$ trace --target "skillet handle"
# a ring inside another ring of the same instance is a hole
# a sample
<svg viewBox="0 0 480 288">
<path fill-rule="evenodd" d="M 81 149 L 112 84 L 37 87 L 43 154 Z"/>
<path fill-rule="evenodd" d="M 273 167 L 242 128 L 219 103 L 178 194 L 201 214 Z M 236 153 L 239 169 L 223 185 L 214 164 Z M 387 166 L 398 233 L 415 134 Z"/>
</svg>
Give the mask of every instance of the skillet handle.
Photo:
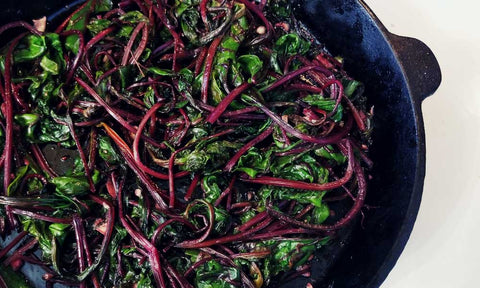
<svg viewBox="0 0 480 288">
<path fill-rule="evenodd" d="M 410 88 L 413 96 L 419 103 L 427 97 L 433 94 L 438 88 L 441 82 L 442 77 L 439 64 L 432 51 L 422 42 L 418 39 L 400 36 L 387 32 L 387 36 L 399 61 L 403 68 Z"/>
</svg>

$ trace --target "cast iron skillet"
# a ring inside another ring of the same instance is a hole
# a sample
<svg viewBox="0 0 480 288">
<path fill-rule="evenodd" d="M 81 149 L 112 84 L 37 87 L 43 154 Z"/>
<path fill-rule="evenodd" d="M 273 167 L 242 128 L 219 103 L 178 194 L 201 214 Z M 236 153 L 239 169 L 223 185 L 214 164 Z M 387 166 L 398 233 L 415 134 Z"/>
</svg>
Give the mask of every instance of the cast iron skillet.
<svg viewBox="0 0 480 288">
<path fill-rule="evenodd" d="M 345 68 L 353 77 L 364 82 L 369 101 L 375 108 L 373 143 L 370 156 L 376 164 L 371 172 L 367 202 L 371 209 L 364 209 L 365 218 L 341 233 L 333 245 L 321 251 L 313 265 L 311 279 L 301 278 L 282 286 L 303 288 L 308 281 L 315 287 L 326 288 L 370 288 L 379 287 L 393 267 L 409 238 L 420 204 L 425 172 L 425 141 L 421 105 L 422 100 L 434 93 L 441 81 L 440 67 L 430 49 L 418 40 L 390 34 L 362 0 L 296 0 L 294 13 L 327 47 L 334 55 L 345 56 Z M 82 0 L 73 2 L 69 7 L 61 0 L 2 0 L 0 4 L 0 22 L 4 23 L 14 20 L 23 19 L 27 20 L 48 14 L 51 21 Z"/>
</svg>

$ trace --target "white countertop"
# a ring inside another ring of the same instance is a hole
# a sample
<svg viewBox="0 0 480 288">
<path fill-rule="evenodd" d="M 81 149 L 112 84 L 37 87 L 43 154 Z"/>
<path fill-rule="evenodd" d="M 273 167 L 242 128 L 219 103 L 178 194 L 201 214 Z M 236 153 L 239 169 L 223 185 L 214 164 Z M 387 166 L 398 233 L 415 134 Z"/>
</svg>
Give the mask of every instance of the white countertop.
<svg viewBox="0 0 480 288">
<path fill-rule="evenodd" d="M 480 2 L 473 0 L 405 0 L 400 1 L 376 0 L 365 0 L 390 31 L 397 34 L 414 37 L 422 40 L 432 49 L 440 64 L 443 76 L 443 81 L 438 91 L 422 104 L 425 123 L 427 146 L 427 169 L 422 204 L 412 235 L 401 257 L 381 288 L 469 288 L 480 287 L 478 276 L 480 272 L 480 100 L 480 22 L 479 18 Z"/>
</svg>

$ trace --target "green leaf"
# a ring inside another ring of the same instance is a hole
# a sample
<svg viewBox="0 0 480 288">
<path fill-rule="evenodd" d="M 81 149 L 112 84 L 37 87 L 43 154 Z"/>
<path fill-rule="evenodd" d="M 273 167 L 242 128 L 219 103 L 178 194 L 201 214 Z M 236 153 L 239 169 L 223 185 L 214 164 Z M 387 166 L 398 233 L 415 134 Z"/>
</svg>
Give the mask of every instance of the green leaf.
<svg viewBox="0 0 480 288">
<path fill-rule="evenodd" d="M 256 211 L 254 210 L 249 210 L 244 213 L 240 215 L 240 219 L 242 224 L 246 223 L 247 222 L 257 215 Z"/>
<path fill-rule="evenodd" d="M 56 143 L 62 143 L 65 147 L 69 148 L 74 146 L 73 138 L 71 140 L 71 135 L 68 126 L 57 123 L 53 121 L 49 118 L 41 119 L 40 126 L 40 133 L 38 136 L 38 140 L 43 143 L 47 143 L 51 142 Z"/>
<path fill-rule="evenodd" d="M 92 12 L 96 13 L 107 12 L 113 9 L 113 4 L 111 0 L 90 0 L 85 6 L 72 16 L 65 30 L 78 30 L 84 32 L 86 27 L 89 22 L 89 17 Z"/>
<path fill-rule="evenodd" d="M 309 168 L 307 165 L 301 164 L 297 164 L 293 165 L 289 165 L 288 170 L 282 171 L 281 176 L 287 179 L 301 181 L 310 182 L 310 183 L 314 181 L 314 176 L 310 174 Z"/>
<path fill-rule="evenodd" d="M 184 35 L 193 44 L 197 44 L 198 42 L 198 35 L 196 31 L 198 22 L 200 18 L 200 15 L 198 11 L 194 9 L 188 9 L 181 15 L 180 20 L 181 27 Z"/>
<path fill-rule="evenodd" d="M 295 200 L 299 203 L 304 204 L 311 204 L 317 207 L 321 207 L 325 205 L 322 202 L 323 196 L 327 193 L 324 191 L 301 191 L 289 189 L 290 190 L 284 189 L 280 189 L 280 190 L 275 192 L 278 194 L 278 199 L 287 200 Z"/>
<path fill-rule="evenodd" d="M 227 141 L 217 141 L 208 144 L 205 150 L 208 155 L 210 161 L 209 162 L 211 168 L 216 169 L 225 165 L 230 158 L 233 150 L 239 148 L 240 143 L 234 143 Z"/>
<path fill-rule="evenodd" d="M 274 50 L 284 57 L 288 57 L 299 54 L 302 55 L 306 54 L 309 50 L 311 44 L 296 34 L 290 33 L 291 34 L 286 34 L 280 37 L 276 42 L 274 46 Z"/>
<path fill-rule="evenodd" d="M 99 156 L 108 163 L 113 164 L 118 164 L 121 158 L 113 146 L 110 138 L 106 136 L 100 136 L 99 139 L 99 143 L 98 141 L 99 148 L 98 153 L 99 151 Z"/>
<path fill-rule="evenodd" d="M 358 91 L 363 92 L 363 83 L 359 81 L 357 81 L 353 79 L 342 79 L 342 83 L 344 87 L 344 94 L 349 98 L 351 98 L 357 90 Z"/>
<path fill-rule="evenodd" d="M 28 232 L 37 239 L 43 258 L 47 259 L 51 257 L 52 251 L 52 243 L 51 239 L 52 235 L 47 227 L 47 222 L 36 220 L 29 218 L 24 217 L 22 220 L 23 230 Z"/>
<path fill-rule="evenodd" d="M 119 248 L 123 239 L 127 237 L 128 233 L 125 228 L 116 225 L 115 227 L 114 225 L 114 231 L 113 236 L 111 242 L 109 246 L 109 253 L 112 258 L 116 255 L 117 251 Z"/>
<path fill-rule="evenodd" d="M 83 33 L 85 29 L 90 15 L 94 7 L 95 6 L 93 6 L 96 1 L 97 0 L 89 0 L 89 3 L 87 4 L 81 9 L 71 17 L 69 23 L 65 29 L 66 31 L 73 30 L 78 30 Z"/>
<path fill-rule="evenodd" d="M 44 37 L 35 35 L 27 35 L 22 41 L 22 45 L 18 46 L 23 48 L 18 50 L 14 53 L 14 62 L 24 62 L 33 60 L 38 58 L 46 52 L 47 48 Z"/>
<path fill-rule="evenodd" d="M 277 157 L 270 167 L 270 169 L 274 175 L 274 176 L 281 177 L 293 180 L 306 181 L 320 183 L 324 183 L 328 181 L 328 170 L 320 166 L 318 161 L 313 157 L 306 153 L 291 156 L 287 156 Z"/>
<path fill-rule="evenodd" d="M 106 19 L 99 19 L 95 18 L 90 20 L 86 27 L 94 36 L 103 30 L 107 29 L 108 27 L 112 25 L 112 23 L 110 20 Z"/>
<path fill-rule="evenodd" d="M 39 120 L 40 119 L 38 115 L 36 114 L 32 114 L 26 113 L 28 114 L 16 114 L 14 117 L 15 120 L 19 125 L 24 127 L 29 126 L 36 124 Z"/>
<path fill-rule="evenodd" d="M 330 211 L 327 205 L 325 204 L 323 204 L 323 205 L 315 207 L 312 213 L 313 223 L 318 224 L 320 224 L 324 222 L 330 215 Z"/>
<path fill-rule="evenodd" d="M 147 70 L 157 75 L 162 76 L 175 76 L 175 72 L 171 70 L 167 69 L 163 69 L 156 67 L 151 67 Z"/>
<path fill-rule="evenodd" d="M 139 11 L 135 10 L 134 11 L 130 11 L 120 16 L 119 19 L 120 20 L 126 23 L 133 24 L 137 24 L 141 22 L 148 22 L 149 20 L 146 16 Z"/>
<path fill-rule="evenodd" d="M 217 235 L 223 235 L 227 233 L 228 232 L 227 230 L 230 226 L 231 218 L 229 213 L 225 210 L 219 207 L 214 207 L 215 211 L 215 220 L 213 232 Z"/>
<path fill-rule="evenodd" d="M 325 111 L 330 112 L 334 109 L 335 104 L 335 100 L 333 99 L 325 98 L 321 95 L 317 94 L 312 94 L 307 96 L 302 99 L 304 102 L 308 104 L 316 107 Z"/>
<path fill-rule="evenodd" d="M 309 166 L 313 173 L 316 182 L 322 184 L 328 182 L 329 171 L 325 168 L 320 165 L 318 160 L 313 157 L 309 154 L 305 154 L 301 156 L 299 161 L 301 161 L 309 165 Z"/>
<path fill-rule="evenodd" d="M 331 152 L 335 150 L 334 149 L 331 145 L 327 145 L 326 147 L 322 147 L 313 151 L 318 156 L 322 157 L 326 159 L 333 160 L 337 162 L 337 164 L 343 164 L 345 163 L 347 159 L 343 154 L 336 152 Z"/>
<path fill-rule="evenodd" d="M 306 103 L 310 105 L 314 106 L 327 112 L 332 112 L 336 104 L 336 100 L 334 99 L 329 99 L 325 98 L 321 95 L 317 94 L 313 94 L 305 97 L 302 100 Z M 335 114 L 331 117 L 334 121 L 338 122 L 339 120 L 340 122 L 343 117 L 343 107 L 340 103 Z"/>
<path fill-rule="evenodd" d="M 265 201 L 269 199 L 272 200 L 295 200 L 299 203 L 304 204 L 311 204 L 317 207 L 323 207 L 322 199 L 326 193 L 325 191 L 312 191 L 300 190 L 288 188 L 281 188 L 270 186 L 263 186 L 259 191 L 260 197 Z"/>
<path fill-rule="evenodd" d="M 246 173 L 249 177 L 254 178 L 255 178 L 258 173 L 258 171 L 256 169 L 248 167 L 239 167 L 234 170 L 234 171 L 238 171 Z"/>
<path fill-rule="evenodd" d="M 107 12 L 113 9 L 113 4 L 111 0 L 95 0 L 95 10 L 94 8 L 95 13 Z"/>
<path fill-rule="evenodd" d="M 222 192 L 218 184 L 218 180 L 217 177 L 212 175 L 213 176 L 208 176 L 204 177 L 202 181 L 205 192 L 206 195 L 205 200 L 211 203 L 214 203 L 218 198 Z"/>
<path fill-rule="evenodd" d="M 182 166 L 182 169 L 188 171 L 198 171 L 203 170 L 206 166 L 209 159 L 209 157 L 206 151 L 202 150 L 198 151 L 194 151 L 189 153 L 182 159 L 184 163 L 184 166 Z"/>
<path fill-rule="evenodd" d="M 61 177 L 56 177 L 52 179 L 52 183 L 56 185 L 56 192 L 61 195 L 70 196 L 79 196 L 88 194 L 90 186 L 86 177 L 84 176 L 59 176 Z"/>
<path fill-rule="evenodd" d="M 25 288 L 30 288 L 32 287 L 21 273 L 17 271 L 13 271 L 11 267 L 9 266 L 3 266 L 0 270 L 0 275 L 3 279 L 5 281 L 6 287 Z"/>
<path fill-rule="evenodd" d="M 56 237 L 61 237 L 65 235 L 65 231 L 69 229 L 71 226 L 70 224 L 56 223 L 51 223 L 48 228 L 51 234 Z"/>
<path fill-rule="evenodd" d="M 16 190 L 21 182 L 21 181 L 26 174 L 29 168 L 28 164 L 27 166 L 23 166 L 19 167 L 15 175 L 15 179 L 10 183 L 7 189 L 7 196 L 11 196 Z"/>
<path fill-rule="evenodd" d="M 234 171 L 242 171 L 248 174 L 250 177 L 255 178 L 258 173 L 266 173 L 270 166 L 271 160 L 271 156 L 274 151 L 270 149 L 265 152 L 260 151 L 257 147 L 251 147 L 245 154 L 241 156 Z"/>
<path fill-rule="evenodd" d="M 192 1 L 190 0 L 180 0 L 182 1 L 176 0 L 175 7 L 176 7 L 175 11 L 175 15 L 177 18 L 181 16 L 187 9 L 191 8 L 192 4 Z"/>
<path fill-rule="evenodd" d="M 215 260 L 210 260 L 205 263 L 196 270 L 195 287 L 200 288 L 233 288 L 237 287 L 224 280 L 228 279 L 231 281 L 240 281 L 240 271 L 236 268 L 223 266 Z"/>
<path fill-rule="evenodd" d="M 60 40 L 60 36 L 58 34 L 54 33 L 49 33 L 45 34 L 45 40 L 47 44 L 48 50 L 48 57 L 58 65 L 58 73 L 62 73 L 66 68 L 66 62 L 64 57 L 63 46 L 63 41 Z M 56 75 L 58 74 L 53 74 Z"/>
<path fill-rule="evenodd" d="M 241 64 L 242 69 L 249 74 L 250 78 L 253 78 L 258 72 L 262 70 L 263 66 L 263 61 L 261 61 L 259 57 L 255 55 L 243 55 L 239 57 L 238 57 L 237 61 Z"/>
<path fill-rule="evenodd" d="M 125 25 L 121 27 L 117 33 L 117 36 L 123 38 L 129 38 L 134 29 L 134 27 Z"/>
<path fill-rule="evenodd" d="M 75 35 L 68 35 L 65 41 L 65 47 L 70 51 L 76 54 L 79 52 L 80 44 L 80 40 L 78 36 L 78 35 L 73 34 Z"/>
<path fill-rule="evenodd" d="M 113 5 L 111 0 L 89 0 L 89 2 L 81 9 L 71 17 L 69 23 L 65 29 L 66 31 L 73 30 L 77 30 L 83 33 L 86 29 L 90 19 L 90 14 L 93 12 L 97 13 L 104 12 L 112 10 Z M 79 37 L 76 35 L 71 35 L 66 38 L 65 46 L 71 51 L 76 54 L 78 53 L 79 49 Z"/>
<path fill-rule="evenodd" d="M 278 0 L 274 1 L 270 1 L 266 8 L 270 8 L 269 9 L 275 18 L 276 17 L 282 19 L 287 19 L 292 16 L 291 15 L 291 6 L 289 1 L 283 0 Z"/>
<path fill-rule="evenodd" d="M 222 83 L 227 83 L 230 69 L 236 62 L 236 54 L 241 44 L 245 38 L 248 27 L 248 22 L 245 16 L 241 17 L 231 25 L 230 32 L 223 39 L 219 46 L 221 46 L 215 56 L 214 69 L 212 73 L 211 93 L 212 94 L 211 98 L 213 103 L 218 105 L 226 95 L 222 88 Z M 236 4 L 235 8 L 242 10 L 246 8 L 241 4 Z M 231 105 L 235 106 L 236 100 Z"/>
<path fill-rule="evenodd" d="M 150 85 L 146 90 L 143 97 L 143 101 L 145 105 L 147 108 L 151 108 L 156 102 L 155 93 L 154 89 Z"/>
<path fill-rule="evenodd" d="M 133 84 L 134 79 L 135 75 L 135 67 L 132 66 L 134 65 L 125 65 L 127 66 L 123 66 L 118 69 L 118 73 L 113 74 L 116 76 L 118 75 L 120 81 L 119 81 L 121 85 L 121 89 L 123 90 L 127 87 Z"/>
<path fill-rule="evenodd" d="M 257 244 L 257 249 L 268 249 L 272 252 L 269 257 L 265 259 L 263 271 L 264 278 L 267 283 L 275 276 L 282 272 L 285 272 L 296 268 L 306 263 L 311 255 L 319 248 L 327 243 L 328 239 L 323 239 L 319 240 L 315 239 L 306 239 L 304 240 L 268 240 Z"/>
<path fill-rule="evenodd" d="M 235 61 L 231 67 L 228 77 L 228 81 L 231 82 L 234 87 L 237 87 L 241 85 L 246 81 L 244 76 L 242 73 L 242 65 L 237 61 Z M 237 100 L 234 100 L 231 105 L 232 109 L 237 109 L 241 108 L 236 108 L 236 106 L 242 105 L 241 109 L 242 107 L 243 109 L 244 105 L 239 103 Z M 247 81 L 252 81 L 252 78 Z"/>
<path fill-rule="evenodd" d="M 178 72 L 178 88 L 180 92 L 191 92 L 194 80 L 194 73 L 190 70 L 186 68 L 184 68 Z"/>
<path fill-rule="evenodd" d="M 138 277 L 139 279 L 137 283 L 136 282 L 136 287 L 139 288 L 150 288 L 154 287 L 152 280 L 149 276 L 142 273 Z"/>
<path fill-rule="evenodd" d="M 40 65 L 44 70 L 45 71 L 50 73 L 54 75 L 58 75 L 60 71 L 60 68 L 58 64 L 54 61 L 50 59 L 46 56 L 43 56 L 42 61 L 41 59 Z"/>
</svg>

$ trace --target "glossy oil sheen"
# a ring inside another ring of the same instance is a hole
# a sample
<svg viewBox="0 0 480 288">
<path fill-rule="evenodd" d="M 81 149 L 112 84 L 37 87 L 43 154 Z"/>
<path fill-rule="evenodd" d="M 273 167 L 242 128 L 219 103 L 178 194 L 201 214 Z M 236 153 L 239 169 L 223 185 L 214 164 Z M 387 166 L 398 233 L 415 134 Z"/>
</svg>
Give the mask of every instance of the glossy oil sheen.
<svg viewBox="0 0 480 288">
<path fill-rule="evenodd" d="M 365 83 L 365 92 L 375 112 L 373 124 L 374 128 L 371 156 L 375 163 L 369 185 L 367 204 L 372 208 L 364 209 L 365 220 L 360 219 L 348 229 L 341 232 L 333 244 L 321 250 L 313 264 L 312 278 L 300 278 L 281 287 L 302 288 L 310 281 L 315 288 L 377 288 L 384 280 L 400 255 L 412 230 L 421 199 L 425 169 L 425 144 L 422 118 L 420 108 L 421 101 L 435 91 L 441 80 L 438 64 L 430 50 L 419 40 L 395 36 L 388 32 L 363 2 L 355 0 L 307 0 L 294 2 L 295 14 L 333 54 L 345 57 L 345 68 L 352 76 Z M 30 19 L 46 15 L 62 15 L 54 12 L 65 9 L 65 0 L 2 0 L 0 4 L 0 22 L 4 23 L 19 19 Z"/>
</svg>

